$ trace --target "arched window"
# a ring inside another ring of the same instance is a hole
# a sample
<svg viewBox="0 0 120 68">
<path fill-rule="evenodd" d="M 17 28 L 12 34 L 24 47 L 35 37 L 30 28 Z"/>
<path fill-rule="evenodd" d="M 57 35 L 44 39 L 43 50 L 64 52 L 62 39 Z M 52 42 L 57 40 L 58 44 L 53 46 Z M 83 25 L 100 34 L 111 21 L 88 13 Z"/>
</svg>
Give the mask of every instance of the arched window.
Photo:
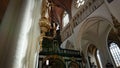
<svg viewBox="0 0 120 68">
<path fill-rule="evenodd" d="M 120 48 L 119 48 L 117 43 L 113 42 L 108 45 L 110 45 L 109 48 L 112 56 L 117 67 L 120 67 Z"/>
<path fill-rule="evenodd" d="M 65 27 L 69 22 L 69 16 L 67 12 L 64 12 L 63 19 L 63 27 Z"/>
</svg>

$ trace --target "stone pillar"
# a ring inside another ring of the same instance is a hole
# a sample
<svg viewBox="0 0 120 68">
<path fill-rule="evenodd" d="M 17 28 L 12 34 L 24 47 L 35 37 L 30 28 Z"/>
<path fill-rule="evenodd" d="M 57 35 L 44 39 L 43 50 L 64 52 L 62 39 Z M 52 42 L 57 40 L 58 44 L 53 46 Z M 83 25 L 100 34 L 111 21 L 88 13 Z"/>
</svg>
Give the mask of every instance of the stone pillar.
<svg viewBox="0 0 120 68">
<path fill-rule="evenodd" d="M 26 62 L 25 55 L 27 50 L 28 42 L 28 35 L 27 37 L 30 27 L 32 15 L 32 12 L 33 0 L 10 0 L 9 4 L 3 19 L 0 31 L 0 68 L 24 68 L 25 66 L 25 60 Z"/>
<path fill-rule="evenodd" d="M 99 37 L 98 45 L 96 45 L 100 47 L 98 47 L 100 52 L 100 57 L 102 64 L 103 68 L 106 68 L 106 65 L 108 62 L 113 64 L 114 65 L 114 63 L 112 61 L 109 53 L 107 41 L 105 37 L 106 37 L 106 35 L 102 35 L 102 37 Z M 115 68 L 116 67 L 114 67 L 114 68 Z"/>
</svg>

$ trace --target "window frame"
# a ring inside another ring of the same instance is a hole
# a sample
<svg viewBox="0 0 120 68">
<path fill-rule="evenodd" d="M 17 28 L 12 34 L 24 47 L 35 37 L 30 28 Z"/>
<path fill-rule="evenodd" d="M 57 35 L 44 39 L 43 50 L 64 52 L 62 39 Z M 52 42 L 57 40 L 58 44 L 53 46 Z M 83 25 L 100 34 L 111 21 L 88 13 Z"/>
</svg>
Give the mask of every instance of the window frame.
<svg viewBox="0 0 120 68">
<path fill-rule="evenodd" d="M 108 42 L 108 48 L 113 61 L 116 67 L 119 68 L 120 67 L 120 63 L 117 63 L 120 62 L 120 61 L 117 60 L 118 62 L 116 62 L 115 58 L 114 58 L 112 53 L 110 49 L 110 48 L 112 45 L 110 44 L 114 43 L 118 45 L 117 46 L 119 49 L 120 51 L 119 43 L 115 41 L 112 41 Z M 120 59 L 118 56 L 116 57 Z M 119 53 L 116 51 L 115 51 L 115 52 Z M 117 53 L 117 55 L 118 55 L 118 54 Z M 115 56 L 116 56 L 116 55 L 115 54 Z M 117 65 L 118 64 L 118 67 Z"/>
</svg>

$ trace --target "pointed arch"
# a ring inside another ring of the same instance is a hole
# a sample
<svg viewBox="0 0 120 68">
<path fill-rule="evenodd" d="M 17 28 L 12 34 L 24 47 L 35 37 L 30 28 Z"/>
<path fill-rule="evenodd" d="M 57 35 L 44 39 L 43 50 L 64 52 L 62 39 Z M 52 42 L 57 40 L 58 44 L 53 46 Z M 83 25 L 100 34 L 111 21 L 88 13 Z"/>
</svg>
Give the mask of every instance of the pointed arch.
<svg viewBox="0 0 120 68">
<path fill-rule="evenodd" d="M 81 25 L 80 26 L 77 38 L 77 40 L 75 41 L 79 42 L 79 45 L 85 45 L 81 43 L 85 42 L 84 41 L 87 41 L 84 43 L 87 45 L 83 48 L 86 48 L 88 45 L 87 44 L 91 43 L 95 45 L 98 43 L 94 42 L 98 40 L 97 38 L 101 38 L 99 37 L 102 36 L 103 32 L 106 36 L 106 38 L 104 39 L 106 39 L 108 34 L 110 30 L 113 26 L 113 23 L 106 19 L 101 17 L 92 17 L 87 19 L 83 22 L 79 24 Z"/>
</svg>

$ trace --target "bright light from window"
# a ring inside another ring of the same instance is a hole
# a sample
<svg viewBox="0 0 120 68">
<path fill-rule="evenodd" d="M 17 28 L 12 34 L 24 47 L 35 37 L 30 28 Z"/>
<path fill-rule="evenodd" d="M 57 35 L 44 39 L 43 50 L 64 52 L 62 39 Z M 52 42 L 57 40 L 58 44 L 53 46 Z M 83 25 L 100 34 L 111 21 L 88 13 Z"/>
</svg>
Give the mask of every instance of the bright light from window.
<svg viewBox="0 0 120 68">
<path fill-rule="evenodd" d="M 76 0 L 75 3 L 75 7 L 79 8 L 82 4 L 83 6 L 85 2 L 85 0 Z"/>
<path fill-rule="evenodd" d="M 69 16 L 67 12 L 64 12 L 63 19 L 63 27 L 65 27 L 69 22 Z"/>
<path fill-rule="evenodd" d="M 56 29 L 57 30 L 61 29 L 59 27 L 59 24 Z"/>
<path fill-rule="evenodd" d="M 119 67 L 120 65 L 120 50 L 117 44 L 112 42 L 112 44 L 111 42 L 109 49 L 110 47 L 110 51 L 114 60 L 117 67 Z"/>
<path fill-rule="evenodd" d="M 49 65 L 49 60 L 46 60 L 46 65 Z"/>
</svg>

